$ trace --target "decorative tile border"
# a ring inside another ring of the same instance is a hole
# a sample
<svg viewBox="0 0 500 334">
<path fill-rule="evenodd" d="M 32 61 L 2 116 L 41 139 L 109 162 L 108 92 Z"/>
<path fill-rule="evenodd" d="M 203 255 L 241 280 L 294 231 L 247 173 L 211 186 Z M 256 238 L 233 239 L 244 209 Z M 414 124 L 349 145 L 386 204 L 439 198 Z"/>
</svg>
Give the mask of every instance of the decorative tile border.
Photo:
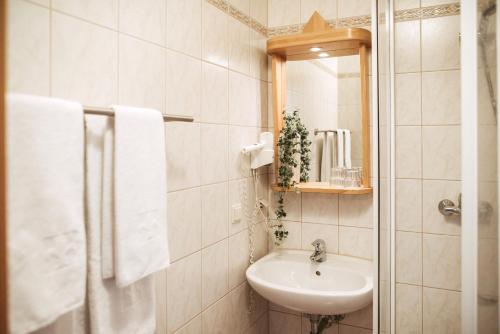
<svg viewBox="0 0 500 334">
<path fill-rule="evenodd" d="M 264 36 L 271 37 L 299 33 L 303 30 L 304 24 L 298 24 L 283 26 L 268 28 L 262 24 L 233 6 L 225 0 L 204 0 L 227 14 L 248 26 Z M 451 3 L 449 4 L 402 10 L 395 11 L 395 22 L 416 20 L 456 15 L 460 14 L 460 3 Z M 328 20 L 329 25 L 333 28 L 338 27 L 366 27 L 371 25 L 371 16 L 368 15 L 359 16 Z M 385 16 L 381 14 L 381 21 L 384 22 Z"/>
</svg>

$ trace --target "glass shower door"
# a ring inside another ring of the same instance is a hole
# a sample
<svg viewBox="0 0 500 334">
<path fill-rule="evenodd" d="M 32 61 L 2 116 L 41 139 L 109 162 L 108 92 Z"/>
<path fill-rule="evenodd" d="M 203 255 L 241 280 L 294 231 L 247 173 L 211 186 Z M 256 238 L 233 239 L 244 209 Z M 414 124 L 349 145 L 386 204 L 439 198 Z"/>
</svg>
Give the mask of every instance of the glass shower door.
<svg viewBox="0 0 500 334">
<path fill-rule="evenodd" d="M 461 51 L 463 68 L 462 79 L 462 170 L 463 179 L 462 226 L 462 333 L 499 333 L 499 323 L 498 290 L 499 284 L 499 256 L 498 201 L 499 185 L 498 142 L 499 138 L 497 98 L 498 94 L 497 78 L 498 74 L 498 63 L 497 47 L 499 43 L 496 32 L 500 23 L 496 16 L 496 0 L 462 1 L 462 36 Z"/>
</svg>

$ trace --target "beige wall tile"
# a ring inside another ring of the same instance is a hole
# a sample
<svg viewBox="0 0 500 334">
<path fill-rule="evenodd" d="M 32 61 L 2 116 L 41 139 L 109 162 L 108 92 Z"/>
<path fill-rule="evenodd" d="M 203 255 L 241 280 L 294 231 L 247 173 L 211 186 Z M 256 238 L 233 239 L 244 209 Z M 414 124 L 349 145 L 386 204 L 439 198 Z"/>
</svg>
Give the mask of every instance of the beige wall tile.
<svg viewBox="0 0 500 334">
<path fill-rule="evenodd" d="M 226 295 L 202 313 L 202 333 L 213 334 L 230 334 L 232 329 L 230 328 L 230 324 L 232 320 L 231 307 L 229 295 Z"/>
<path fill-rule="evenodd" d="M 440 201 L 444 199 L 449 199 L 458 205 L 458 196 L 461 191 L 461 181 L 430 180 L 423 180 L 423 231 L 429 233 L 455 235 L 460 235 L 461 231 L 461 220 L 459 216 L 444 216 L 438 211 L 437 206 Z"/>
<path fill-rule="evenodd" d="M 249 246 L 248 231 L 244 230 L 237 234 L 230 237 L 229 240 L 229 288 L 232 289 L 245 281 L 245 272 L 249 264 Z"/>
<path fill-rule="evenodd" d="M 460 147 L 461 143 L 460 138 L 460 126 L 426 126 L 422 128 L 422 146 L 423 156 L 422 160 L 423 170 L 423 177 L 427 179 L 436 179 L 459 180 L 461 176 L 460 158 L 461 154 Z"/>
<path fill-rule="evenodd" d="M 460 290 L 460 258 L 460 237 L 454 236 L 423 234 L 423 286 L 447 289 Z"/>
<path fill-rule="evenodd" d="M 165 50 L 155 45 L 124 35 L 120 35 L 119 42 L 119 89 L 118 100 L 119 104 L 141 107 L 153 108 L 164 112 L 166 100 L 166 85 Z"/>
<path fill-rule="evenodd" d="M 175 332 L 174 334 L 198 334 L 202 332 L 201 316 L 197 316 L 192 320 L 190 321 L 184 326 Z"/>
<path fill-rule="evenodd" d="M 421 127 L 415 126 L 396 126 L 396 178 L 419 178 L 422 174 L 422 150 L 421 146 L 422 144 Z"/>
<path fill-rule="evenodd" d="M 359 327 L 370 329 L 373 327 L 373 309 L 372 304 L 362 309 L 351 313 L 346 314 L 345 319 L 341 321 L 341 324 Z"/>
<path fill-rule="evenodd" d="M 290 334 L 301 334 L 301 319 L 299 316 L 290 314 L 282 313 L 274 311 L 269 312 L 269 329 L 270 327 L 269 334 L 281 334 L 285 333 Z"/>
<path fill-rule="evenodd" d="M 251 29 L 250 32 L 250 75 L 257 79 L 263 80 L 267 80 L 268 70 L 268 58 L 266 50 L 266 44 L 267 38 L 259 33 Z"/>
<path fill-rule="evenodd" d="M 52 0 L 52 8 L 69 14 L 113 29 L 118 29 L 118 0 L 89 0 L 85 1 L 73 0 Z"/>
<path fill-rule="evenodd" d="M 234 125 L 250 126 L 251 125 L 256 126 L 253 115 L 256 113 L 256 89 L 255 80 L 245 75 L 231 71 L 229 73 L 229 124 Z M 245 145 L 251 144 L 249 142 Z"/>
<path fill-rule="evenodd" d="M 250 16 L 258 22 L 267 27 L 268 25 L 268 0 L 250 0 Z"/>
<path fill-rule="evenodd" d="M 190 55 L 199 58 L 201 57 L 202 21 L 202 0 L 186 0 L 182 1 L 172 0 L 167 0 L 167 18 L 166 43 L 167 47 Z"/>
<path fill-rule="evenodd" d="M 201 208 L 202 230 L 202 246 L 204 247 L 228 237 L 229 212 L 228 207 L 228 184 L 225 182 L 201 187 Z"/>
<path fill-rule="evenodd" d="M 420 71 L 420 66 L 421 62 L 420 55 L 420 21 L 407 21 L 403 22 L 399 22 L 395 24 L 395 67 L 396 73 L 412 72 L 416 72 Z"/>
<path fill-rule="evenodd" d="M 106 106 L 116 102 L 118 85 L 117 81 L 118 59 L 118 36 L 116 32 L 60 14 L 53 12 L 52 17 L 52 49 L 51 53 L 52 59 L 51 71 L 52 87 L 52 96 L 75 100 L 87 105 Z"/>
<path fill-rule="evenodd" d="M 165 45 L 166 27 L 166 0 L 120 0 L 119 5 L 119 31 L 126 33 L 142 39 L 162 45 Z"/>
<path fill-rule="evenodd" d="M 202 250 L 202 307 L 204 309 L 225 295 L 228 290 L 228 243 L 227 238 L 217 243 Z"/>
<path fill-rule="evenodd" d="M 396 179 L 396 230 L 419 232 L 422 232 L 422 181 L 419 179 Z"/>
<path fill-rule="evenodd" d="M 367 259 L 372 259 L 373 230 L 371 229 L 339 226 L 339 254 L 344 255 L 359 257 Z"/>
<path fill-rule="evenodd" d="M 339 196 L 339 225 L 359 227 L 373 228 L 373 213 L 372 209 L 373 203 L 373 199 L 372 195 L 362 195 L 358 196 Z"/>
<path fill-rule="evenodd" d="M 371 329 L 368 329 L 357 327 L 346 325 L 340 325 L 339 328 L 339 334 L 369 334 L 373 332 Z"/>
<path fill-rule="evenodd" d="M 227 69 L 206 62 L 202 62 L 202 97 L 201 120 L 204 122 L 227 124 L 229 120 L 228 105 L 228 77 L 229 73 Z"/>
<path fill-rule="evenodd" d="M 319 238 L 323 239 L 325 241 L 327 248 L 327 252 L 332 253 L 338 253 L 338 241 L 339 237 L 338 226 L 333 225 L 302 223 L 301 229 L 302 235 L 302 249 L 307 250 L 314 250 L 314 246 L 312 246 L 312 242 Z"/>
<path fill-rule="evenodd" d="M 156 325 L 156 329 L 158 333 L 167 333 L 167 269 L 158 272 L 154 274 L 155 293 Z"/>
<path fill-rule="evenodd" d="M 460 323 L 461 325 L 460 314 L 461 303 L 460 296 L 460 292 L 450 291 L 423 287 L 423 333 L 460 333 Z"/>
<path fill-rule="evenodd" d="M 49 28 L 50 22 L 49 10 L 41 7 L 24 1 L 17 0 L 8 2 L 8 43 L 7 54 L 8 68 L 7 83 L 9 91 L 28 94 L 45 95 L 49 95 L 50 91 L 50 78 L 49 74 L 50 70 L 50 50 L 49 46 L 50 34 Z"/>
<path fill-rule="evenodd" d="M 396 329 L 397 333 L 416 333 L 414 334 L 422 333 L 422 287 L 404 284 L 396 284 Z M 428 332 L 432 333 L 433 331 Z"/>
<path fill-rule="evenodd" d="M 251 210 L 247 212 L 251 212 L 253 208 L 253 200 L 255 197 L 254 186 L 251 178 L 245 178 L 237 180 L 233 180 L 229 182 L 229 222 L 229 235 L 233 235 L 240 232 L 248 227 L 248 220 L 245 216 L 245 210 Z M 232 206 L 240 205 L 242 209 L 242 215 L 240 220 L 236 220 L 232 213 Z"/>
<path fill-rule="evenodd" d="M 201 173 L 200 144 L 201 146 L 200 131 L 200 124 L 194 123 L 166 123 L 166 145 L 167 167 L 167 190 L 172 191 L 201 185 L 200 175 Z"/>
<path fill-rule="evenodd" d="M 231 17 L 228 20 L 228 65 L 230 69 L 249 75 L 250 71 L 250 27 Z"/>
<path fill-rule="evenodd" d="M 451 16 L 422 20 L 422 70 L 426 71 L 450 69 L 458 69 L 460 66 L 460 48 L 459 43 L 460 15 Z"/>
<path fill-rule="evenodd" d="M 338 0 L 338 18 L 347 17 L 367 15 L 370 15 L 371 11 L 371 0 Z"/>
<path fill-rule="evenodd" d="M 395 9 L 398 10 L 406 9 L 419 8 L 420 6 L 420 0 L 396 0 L 394 3 Z"/>
<path fill-rule="evenodd" d="M 421 0 L 421 6 L 423 7 L 439 5 L 445 4 L 449 4 L 450 2 L 450 0 Z"/>
<path fill-rule="evenodd" d="M 422 125 L 443 125 L 460 124 L 460 71 L 428 72 L 422 73 Z"/>
<path fill-rule="evenodd" d="M 174 263 L 169 267 L 167 275 L 167 290 L 168 294 L 167 303 L 167 311 L 168 317 L 167 321 L 168 329 L 168 334 L 179 328 L 191 319 L 196 315 L 201 312 L 201 253 L 199 252 L 186 257 L 179 261 Z"/>
<path fill-rule="evenodd" d="M 396 231 L 396 282 L 421 285 L 422 283 L 422 234 L 419 233 Z"/>
<path fill-rule="evenodd" d="M 228 125 L 202 124 L 201 127 L 201 159 L 203 163 L 201 171 L 201 180 L 202 184 L 207 184 L 225 181 L 228 179 L 228 175 L 227 171 L 228 167 Z"/>
<path fill-rule="evenodd" d="M 167 112 L 172 114 L 192 116 L 199 121 L 201 105 L 201 61 L 177 52 L 167 50 Z"/>
<path fill-rule="evenodd" d="M 268 0 L 268 21 L 269 27 L 274 27 L 287 25 L 298 24 L 300 23 L 300 0 Z"/>
<path fill-rule="evenodd" d="M 251 326 L 246 334 L 269 334 L 269 323 L 268 314 L 264 314 L 260 319 Z"/>
<path fill-rule="evenodd" d="M 172 262 L 178 259 L 201 249 L 201 202 L 200 187 L 191 189 L 169 193 L 167 197 L 168 209 L 168 232 L 170 256 Z"/>
<path fill-rule="evenodd" d="M 420 125 L 422 121 L 422 114 L 421 110 L 422 102 L 421 100 L 422 96 L 422 90 L 421 73 L 407 73 L 403 74 L 395 74 L 395 92 L 396 101 L 395 99 L 396 111 L 396 125 Z"/>
<path fill-rule="evenodd" d="M 302 221 L 305 222 L 314 223 L 329 224 L 338 225 L 338 196 L 330 194 L 322 194 L 304 193 L 302 196 Z"/>
<path fill-rule="evenodd" d="M 202 26 L 202 56 L 204 60 L 218 65 L 228 67 L 228 20 L 229 19 L 227 15 L 212 5 L 205 1 L 202 1 L 202 9 L 203 13 Z"/>
<path fill-rule="evenodd" d="M 336 19 L 337 15 L 337 0 L 301 0 L 300 6 L 301 16 L 301 22 L 306 23 L 310 18 L 315 11 L 318 11 L 321 16 L 327 20 Z"/>
</svg>

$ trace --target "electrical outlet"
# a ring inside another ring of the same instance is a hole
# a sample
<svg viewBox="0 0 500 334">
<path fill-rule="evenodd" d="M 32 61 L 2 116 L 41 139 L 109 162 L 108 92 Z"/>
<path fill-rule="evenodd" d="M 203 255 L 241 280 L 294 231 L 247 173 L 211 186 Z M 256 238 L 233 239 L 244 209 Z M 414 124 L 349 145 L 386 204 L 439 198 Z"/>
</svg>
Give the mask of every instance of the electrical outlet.
<svg viewBox="0 0 500 334">
<path fill-rule="evenodd" d="M 232 224 L 236 224 L 241 222 L 242 216 L 242 208 L 241 203 L 235 203 L 237 204 L 233 204 L 231 208 L 231 218 Z"/>
</svg>

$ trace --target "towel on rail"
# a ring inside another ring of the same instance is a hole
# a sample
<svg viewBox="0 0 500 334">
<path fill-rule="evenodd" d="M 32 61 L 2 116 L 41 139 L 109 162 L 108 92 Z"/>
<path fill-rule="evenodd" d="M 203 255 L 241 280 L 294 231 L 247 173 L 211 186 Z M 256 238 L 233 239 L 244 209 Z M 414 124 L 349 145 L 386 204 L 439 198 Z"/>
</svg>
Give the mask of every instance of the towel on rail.
<svg viewBox="0 0 500 334">
<path fill-rule="evenodd" d="M 9 313 L 11 333 L 27 333 L 48 325 L 65 313 L 80 307 L 84 303 L 86 275 L 84 208 L 84 119 L 82 106 L 77 103 L 50 98 L 13 94 L 8 94 L 7 141 L 8 157 L 7 161 L 8 183 L 7 203 L 9 267 Z"/>
<path fill-rule="evenodd" d="M 118 287 L 114 278 L 103 279 L 103 257 L 105 251 L 103 233 L 107 229 L 106 225 L 112 223 L 112 218 L 109 217 L 110 205 L 113 201 L 113 180 L 107 179 L 113 169 L 113 155 L 106 153 L 113 150 L 114 127 L 112 118 L 107 117 L 86 115 L 86 201 L 87 223 L 88 273 L 88 308 L 90 327 L 90 333 L 95 334 L 131 333 L 144 334 L 153 334 L 155 329 L 155 306 L 153 277 L 149 276 L 122 288 Z"/>
<path fill-rule="evenodd" d="M 117 285 L 123 287 L 135 282 L 151 274 L 166 268 L 169 264 L 169 257 L 167 231 L 166 197 L 167 191 L 166 168 L 165 137 L 164 123 L 162 115 L 158 110 L 118 106 L 113 106 L 115 113 L 114 170 L 114 204 L 115 208 L 114 241 L 114 272 Z"/>
</svg>

